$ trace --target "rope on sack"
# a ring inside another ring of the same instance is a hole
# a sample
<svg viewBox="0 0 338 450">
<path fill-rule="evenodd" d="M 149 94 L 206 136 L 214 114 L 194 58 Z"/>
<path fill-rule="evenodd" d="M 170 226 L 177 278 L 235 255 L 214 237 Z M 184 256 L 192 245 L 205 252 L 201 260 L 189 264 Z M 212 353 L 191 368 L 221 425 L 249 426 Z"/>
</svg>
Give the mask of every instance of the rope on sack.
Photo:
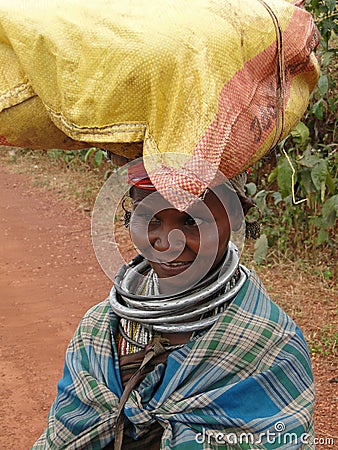
<svg viewBox="0 0 338 450">
<path fill-rule="evenodd" d="M 274 139 L 271 148 L 272 148 L 277 144 L 281 137 L 284 129 L 285 120 L 284 115 L 284 109 L 285 99 L 284 95 L 285 91 L 285 64 L 284 57 L 283 36 L 281 28 L 277 17 L 274 12 L 268 4 L 263 0 L 258 0 L 266 9 L 270 15 L 274 24 L 276 35 L 277 57 L 277 88 L 276 95 L 277 93 L 276 104 L 276 129 Z"/>
<path fill-rule="evenodd" d="M 258 0 L 266 9 L 270 15 L 273 21 L 276 33 L 277 57 L 277 84 L 276 117 L 276 130 L 274 139 L 271 148 L 273 148 L 279 141 L 283 133 L 285 122 L 284 108 L 285 102 L 285 69 L 284 52 L 282 31 L 277 17 L 269 5 L 263 0 Z M 291 179 L 292 191 L 292 199 L 294 204 L 300 204 L 308 199 L 302 199 L 296 202 L 295 195 L 295 170 L 291 161 L 283 146 L 282 150 L 292 171 Z M 305 2 L 299 1 L 295 6 L 300 6 Z"/>
</svg>

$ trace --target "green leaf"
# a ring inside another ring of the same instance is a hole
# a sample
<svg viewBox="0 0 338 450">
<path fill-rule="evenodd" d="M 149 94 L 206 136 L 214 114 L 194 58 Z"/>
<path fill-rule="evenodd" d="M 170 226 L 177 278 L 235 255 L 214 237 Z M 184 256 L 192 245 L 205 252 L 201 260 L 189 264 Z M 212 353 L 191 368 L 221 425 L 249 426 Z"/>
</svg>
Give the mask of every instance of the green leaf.
<svg viewBox="0 0 338 450">
<path fill-rule="evenodd" d="M 101 150 L 97 150 L 95 154 L 94 161 L 95 165 L 98 166 L 102 163 L 103 155 L 103 151 Z"/>
<path fill-rule="evenodd" d="M 317 245 L 322 245 L 320 244 L 327 243 L 329 240 L 329 236 L 327 231 L 323 229 L 320 229 L 317 238 Z"/>
<path fill-rule="evenodd" d="M 321 65 L 324 67 L 328 66 L 334 54 L 332 51 L 328 51 L 323 54 L 321 60 Z"/>
<path fill-rule="evenodd" d="M 278 167 L 275 167 L 269 175 L 268 178 L 268 182 L 270 183 L 274 181 L 277 177 L 278 171 Z"/>
<path fill-rule="evenodd" d="M 261 190 L 256 194 L 255 199 L 256 204 L 259 210 L 263 212 L 267 210 L 268 210 L 266 199 L 268 192 L 264 190 Z"/>
<path fill-rule="evenodd" d="M 338 216 L 338 194 L 327 199 L 323 206 L 322 211 L 322 221 L 323 225 L 326 229 L 334 226 L 336 219 Z"/>
<path fill-rule="evenodd" d="M 329 172 L 328 171 L 327 176 L 325 182 L 331 194 L 334 194 L 336 189 L 335 183 Z"/>
<path fill-rule="evenodd" d="M 317 155 L 312 154 L 311 150 L 309 149 L 310 148 L 306 149 L 301 158 L 298 159 L 297 162 L 298 163 L 303 166 L 310 168 L 313 168 L 318 162 L 321 158 Z"/>
<path fill-rule="evenodd" d="M 330 269 L 326 269 L 328 270 L 324 271 L 323 275 L 326 281 L 327 280 L 328 280 L 333 277 L 333 273 Z"/>
<path fill-rule="evenodd" d="M 331 12 L 335 11 L 336 7 L 336 0 L 325 0 L 326 5 L 328 8 L 330 12 Z"/>
<path fill-rule="evenodd" d="M 318 86 L 321 96 L 323 96 L 327 93 L 329 85 L 328 79 L 327 75 L 321 75 L 318 81 Z"/>
<path fill-rule="evenodd" d="M 312 111 L 319 120 L 322 120 L 323 118 L 323 100 L 321 99 L 315 103 L 312 108 Z"/>
<path fill-rule="evenodd" d="M 335 98 L 329 98 L 328 101 L 329 107 L 331 111 L 331 112 L 335 112 L 337 108 L 337 103 Z"/>
<path fill-rule="evenodd" d="M 303 122 L 299 122 L 296 126 L 291 132 L 292 137 L 293 137 L 295 142 L 299 144 L 303 144 L 309 137 L 310 133 L 308 128 Z"/>
<path fill-rule="evenodd" d="M 319 11 L 324 14 L 326 15 L 328 12 L 328 8 L 326 4 L 324 5 L 320 5 L 319 7 Z"/>
<path fill-rule="evenodd" d="M 84 160 L 86 163 L 88 159 L 92 154 L 92 153 L 96 151 L 96 149 L 97 148 L 93 147 L 89 149 L 88 150 L 84 158 Z"/>
<path fill-rule="evenodd" d="M 268 247 L 268 242 L 266 234 L 262 234 L 259 239 L 255 242 L 254 249 L 255 249 L 253 257 L 255 262 L 259 264 L 266 258 Z"/>
<path fill-rule="evenodd" d="M 247 194 L 250 196 L 254 196 L 255 195 L 257 191 L 257 187 L 255 183 L 251 182 L 245 185 Z"/>
<path fill-rule="evenodd" d="M 311 172 L 311 177 L 317 191 L 320 192 L 322 189 L 322 185 L 326 186 L 325 185 L 326 178 L 328 173 L 328 167 L 327 163 L 324 159 L 320 159 L 316 165 L 314 167 Z"/>
<path fill-rule="evenodd" d="M 305 190 L 306 194 L 308 195 L 315 191 L 311 176 L 311 170 L 308 168 L 304 168 L 301 172 L 301 181 L 302 185 Z"/>
<path fill-rule="evenodd" d="M 281 157 L 279 161 L 278 166 L 278 174 L 277 176 L 278 188 L 284 200 L 288 195 L 292 194 L 292 170 L 287 159 L 285 157 Z"/>
<path fill-rule="evenodd" d="M 274 204 L 277 205 L 282 201 L 282 197 L 280 193 L 281 192 L 274 192 L 272 195 L 274 199 Z"/>
</svg>

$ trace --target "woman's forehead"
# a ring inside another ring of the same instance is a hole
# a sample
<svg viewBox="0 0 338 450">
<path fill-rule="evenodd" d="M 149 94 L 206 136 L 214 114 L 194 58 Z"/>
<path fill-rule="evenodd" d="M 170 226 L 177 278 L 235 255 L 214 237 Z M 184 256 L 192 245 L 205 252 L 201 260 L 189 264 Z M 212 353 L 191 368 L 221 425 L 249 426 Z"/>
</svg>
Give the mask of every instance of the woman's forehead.
<svg viewBox="0 0 338 450">
<path fill-rule="evenodd" d="M 153 191 L 146 189 L 144 189 L 133 186 L 131 193 L 131 197 L 135 208 L 142 203 L 147 209 L 151 209 L 154 211 L 158 211 L 161 209 L 176 209 L 157 191 Z M 212 212 L 215 208 L 226 209 L 226 201 L 230 194 L 230 192 L 227 187 L 221 186 L 216 188 L 212 191 L 208 191 L 203 200 L 199 198 L 196 199 L 196 203 L 189 208 L 185 213 L 190 213 L 199 208 L 203 205 L 208 207 Z"/>
<path fill-rule="evenodd" d="M 137 204 L 141 202 L 146 199 L 147 199 L 147 205 L 155 204 L 154 205 L 154 207 L 156 202 L 160 202 L 167 205 L 172 207 L 169 202 L 165 200 L 163 196 L 157 191 L 139 188 L 135 186 L 133 186 L 131 192 L 131 196 L 133 204 Z"/>
</svg>

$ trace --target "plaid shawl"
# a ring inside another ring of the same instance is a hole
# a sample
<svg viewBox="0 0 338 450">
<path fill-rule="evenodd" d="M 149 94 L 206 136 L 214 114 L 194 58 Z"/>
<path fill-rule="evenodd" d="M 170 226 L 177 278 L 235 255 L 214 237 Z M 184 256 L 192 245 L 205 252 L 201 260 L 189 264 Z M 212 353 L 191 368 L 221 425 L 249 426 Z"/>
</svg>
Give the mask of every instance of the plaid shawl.
<svg viewBox="0 0 338 450">
<path fill-rule="evenodd" d="M 278 306 L 271 301 L 256 275 L 252 272 L 250 277 L 219 321 L 202 337 L 189 342 L 169 355 L 167 365 L 160 365 L 144 379 L 138 388 L 132 392 L 125 407 L 126 418 L 133 424 L 132 431 L 135 439 L 148 431 L 153 421 L 158 421 L 164 428 L 160 449 L 188 450 L 193 449 L 312 449 L 314 389 L 308 348 L 298 327 Z M 48 427 L 32 449 L 36 450 L 47 449 L 102 449 L 114 440 L 114 426 L 118 402 L 122 392 L 118 358 L 114 337 L 119 319 L 112 313 L 107 299 L 93 308 L 84 316 L 67 350 L 63 377 L 58 385 L 58 394 L 49 414 Z"/>
</svg>

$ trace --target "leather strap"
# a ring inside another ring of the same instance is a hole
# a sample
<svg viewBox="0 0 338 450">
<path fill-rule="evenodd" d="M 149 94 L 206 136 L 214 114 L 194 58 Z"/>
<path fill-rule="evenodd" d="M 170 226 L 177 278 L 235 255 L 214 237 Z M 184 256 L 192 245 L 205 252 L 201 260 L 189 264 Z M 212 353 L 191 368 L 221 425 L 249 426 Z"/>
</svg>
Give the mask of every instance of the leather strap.
<svg viewBox="0 0 338 450">
<path fill-rule="evenodd" d="M 144 370 L 155 357 L 166 352 L 164 345 L 168 344 L 168 341 L 160 336 L 154 336 L 151 342 L 146 346 L 145 351 L 145 355 L 143 360 L 139 368 L 132 376 L 127 383 L 124 390 L 120 400 L 118 408 L 117 419 L 115 427 L 115 435 L 114 450 L 121 450 L 122 446 L 124 430 L 125 416 L 124 411 L 124 407 L 133 389 L 142 381 L 146 374 Z"/>
</svg>

